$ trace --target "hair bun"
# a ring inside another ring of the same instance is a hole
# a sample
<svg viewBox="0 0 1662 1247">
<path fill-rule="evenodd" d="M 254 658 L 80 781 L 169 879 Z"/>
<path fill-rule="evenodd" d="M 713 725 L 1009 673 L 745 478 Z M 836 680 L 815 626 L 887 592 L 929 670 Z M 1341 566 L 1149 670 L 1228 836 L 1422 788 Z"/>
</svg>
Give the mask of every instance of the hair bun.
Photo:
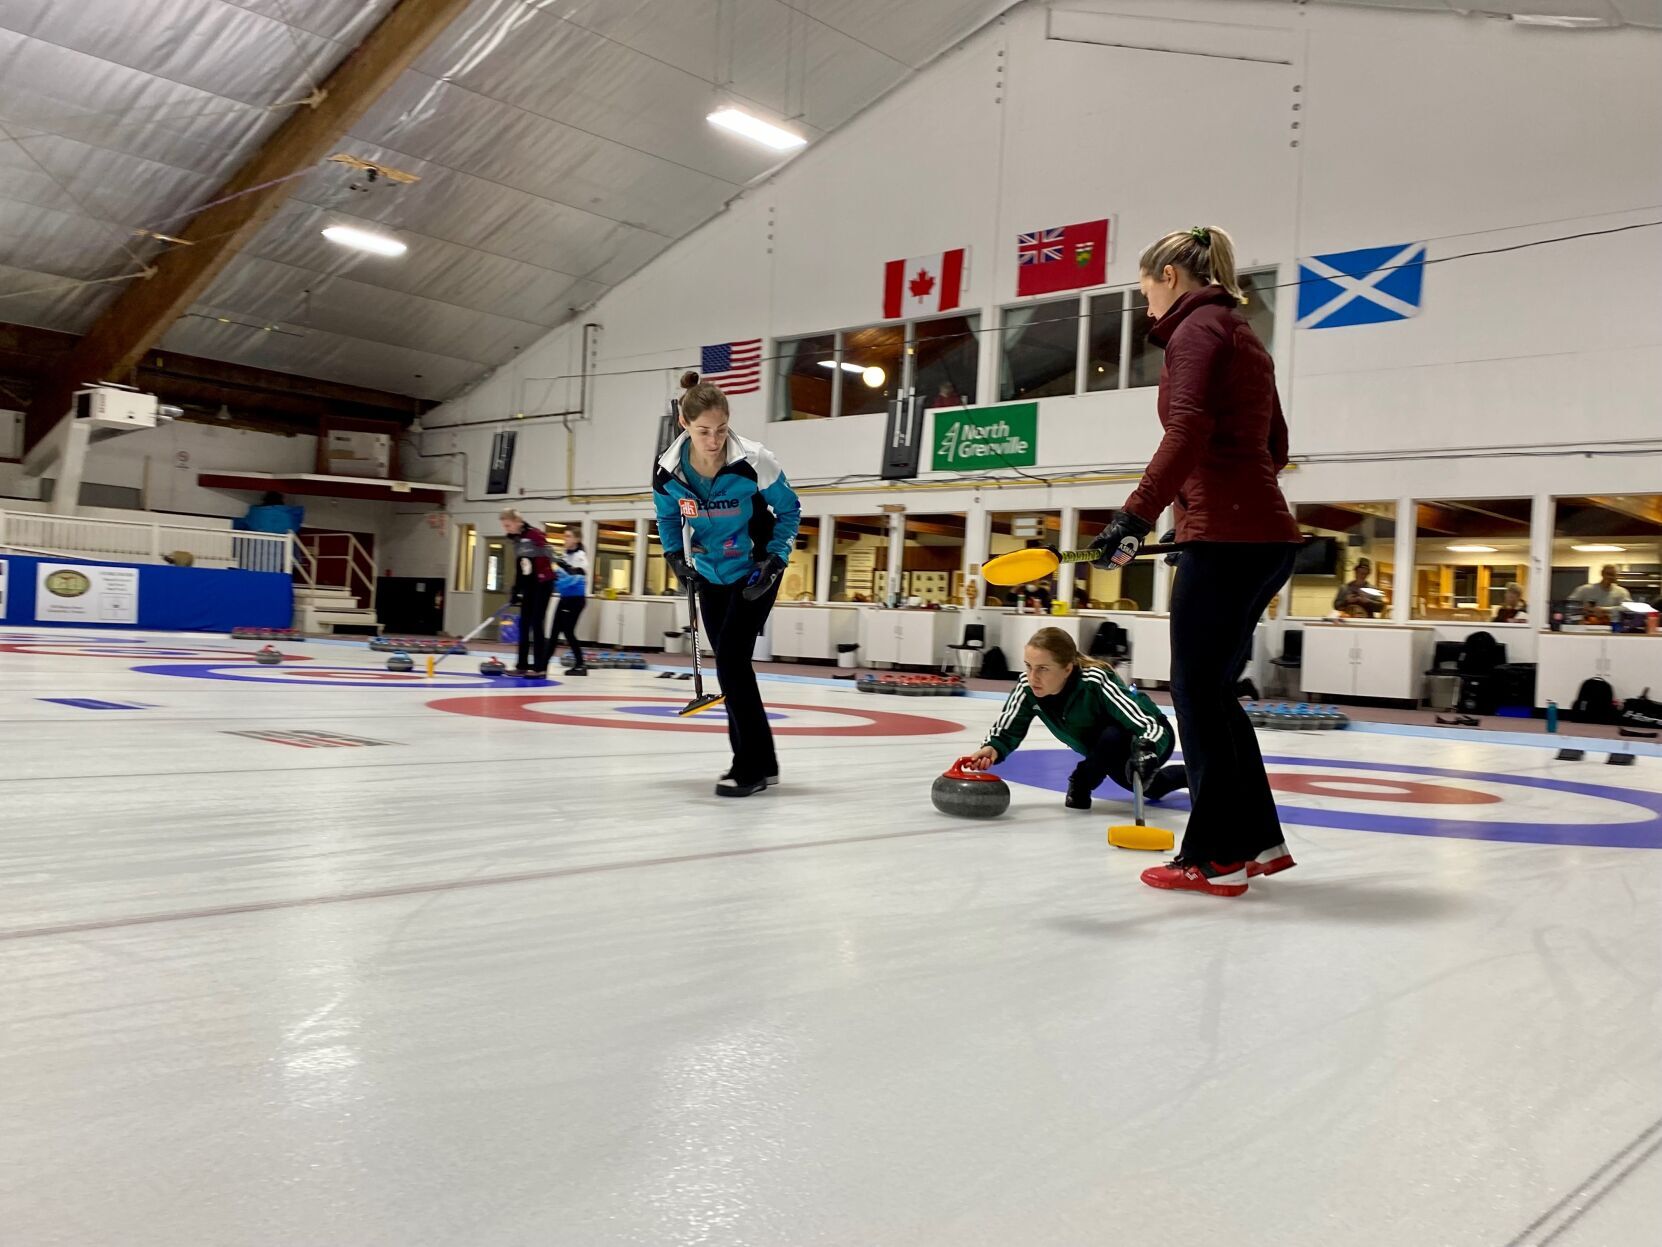
<svg viewBox="0 0 1662 1247">
<path fill-rule="evenodd" d="M 699 384 L 700 377 L 697 371 L 688 370 L 681 375 L 680 383 L 682 390 L 690 390 Z"/>
</svg>

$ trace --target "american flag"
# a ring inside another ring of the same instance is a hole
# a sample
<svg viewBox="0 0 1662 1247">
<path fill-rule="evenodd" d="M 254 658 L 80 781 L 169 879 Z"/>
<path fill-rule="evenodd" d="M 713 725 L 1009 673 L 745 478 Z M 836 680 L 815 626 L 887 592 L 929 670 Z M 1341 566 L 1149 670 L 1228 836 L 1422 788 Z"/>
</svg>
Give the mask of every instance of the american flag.
<svg viewBox="0 0 1662 1247">
<path fill-rule="evenodd" d="M 1023 266 L 1062 260 L 1065 227 L 1056 227 L 1035 232 L 1018 234 L 1018 265 Z"/>
<path fill-rule="evenodd" d="M 756 392 L 760 389 L 761 367 L 761 339 L 753 339 L 701 347 L 701 380 L 718 386 L 729 395 L 739 395 Z"/>
</svg>

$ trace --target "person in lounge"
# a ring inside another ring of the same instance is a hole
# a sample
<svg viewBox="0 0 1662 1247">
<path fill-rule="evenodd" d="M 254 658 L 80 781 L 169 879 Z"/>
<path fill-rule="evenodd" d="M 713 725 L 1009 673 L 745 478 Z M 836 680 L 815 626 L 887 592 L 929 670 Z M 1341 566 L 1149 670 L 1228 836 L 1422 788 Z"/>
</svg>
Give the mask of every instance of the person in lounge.
<svg viewBox="0 0 1662 1247">
<path fill-rule="evenodd" d="M 1606 564 L 1601 569 L 1599 581 L 1586 584 L 1574 591 L 1568 601 L 1582 609 L 1584 613 L 1606 616 L 1632 599 L 1630 593 L 1617 582 L 1619 573 L 1616 565 Z"/>
<path fill-rule="evenodd" d="M 1386 604 L 1384 594 L 1369 584 L 1372 570 L 1370 559 L 1362 558 L 1355 565 L 1352 579 L 1341 586 L 1334 598 L 1333 606 L 1336 611 L 1349 617 L 1361 617 L 1372 618 L 1382 613 Z"/>
</svg>

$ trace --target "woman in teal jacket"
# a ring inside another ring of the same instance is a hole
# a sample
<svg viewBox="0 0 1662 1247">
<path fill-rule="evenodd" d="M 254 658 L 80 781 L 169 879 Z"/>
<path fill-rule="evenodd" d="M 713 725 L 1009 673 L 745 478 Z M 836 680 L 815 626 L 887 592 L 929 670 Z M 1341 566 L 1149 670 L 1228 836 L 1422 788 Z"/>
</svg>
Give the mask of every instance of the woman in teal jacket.
<svg viewBox="0 0 1662 1247">
<path fill-rule="evenodd" d="M 779 769 L 773 738 L 752 665 L 754 643 L 764 629 L 800 527 L 800 504 L 776 459 L 765 447 L 731 433 L 728 399 L 716 385 L 700 384 L 697 372 L 682 376 L 680 422 L 683 432 L 657 462 L 653 483 L 656 518 L 666 561 L 681 583 L 695 585 L 702 623 L 709 635 L 727 711 L 734 763 L 717 784 L 718 796 L 751 796 L 778 782 Z"/>
</svg>

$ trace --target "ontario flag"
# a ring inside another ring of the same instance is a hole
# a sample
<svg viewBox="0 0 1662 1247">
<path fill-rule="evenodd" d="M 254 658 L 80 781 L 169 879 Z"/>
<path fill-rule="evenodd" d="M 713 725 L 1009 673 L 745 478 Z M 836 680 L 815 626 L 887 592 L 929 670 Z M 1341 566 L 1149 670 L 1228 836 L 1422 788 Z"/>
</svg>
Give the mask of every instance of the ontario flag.
<svg viewBox="0 0 1662 1247">
<path fill-rule="evenodd" d="M 1104 219 L 1018 234 L 1017 296 L 1025 296 L 1051 293 L 1104 284 L 1106 277 L 1109 219 Z"/>
<path fill-rule="evenodd" d="M 967 248 L 958 248 L 933 255 L 886 262 L 885 270 L 883 318 L 888 319 L 925 315 L 948 311 L 959 307 L 967 282 Z"/>
</svg>

